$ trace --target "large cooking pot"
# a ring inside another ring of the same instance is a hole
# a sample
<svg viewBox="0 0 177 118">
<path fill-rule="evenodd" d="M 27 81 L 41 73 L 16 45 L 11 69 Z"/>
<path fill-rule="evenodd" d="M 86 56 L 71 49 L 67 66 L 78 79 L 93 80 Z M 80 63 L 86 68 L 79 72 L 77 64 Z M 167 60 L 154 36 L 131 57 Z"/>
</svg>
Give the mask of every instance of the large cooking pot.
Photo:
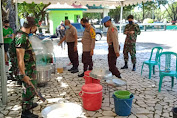
<svg viewBox="0 0 177 118">
<path fill-rule="evenodd" d="M 50 40 L 47 39 L 45 40 L 43 40 L 42 43 L 44 48 L 43 48 L 45 53 L 53 53 L 54 45 L 53 47 L 53 42 L 49 39 Z"/>
<path fill-rule="evenodd" d="M 37 66 L 37 81 L 38 85 L 42 85 L 45 84 L 43 85 L 47 84 L 48 80 L 51 78 L 51 66 L 49 65 L 45 65 L 47 66 Z"/>
<path fill-rule="evenodd" d="M 53 63 L 53 55 L 48 53 L 49 54 L 41 54 L 43 53 L 36 55 L 36 61 L 37 65 L 41 66 L 39 65 L 45 65 L 51 63 Z"/>
<path fill-rule="evenodd" d="M 52 72 L 52 67 L 50 65 L 50 69 L 48 71 L 49 75 L 48 73 L 48 82 L 51 78 Z"/>
</svg>

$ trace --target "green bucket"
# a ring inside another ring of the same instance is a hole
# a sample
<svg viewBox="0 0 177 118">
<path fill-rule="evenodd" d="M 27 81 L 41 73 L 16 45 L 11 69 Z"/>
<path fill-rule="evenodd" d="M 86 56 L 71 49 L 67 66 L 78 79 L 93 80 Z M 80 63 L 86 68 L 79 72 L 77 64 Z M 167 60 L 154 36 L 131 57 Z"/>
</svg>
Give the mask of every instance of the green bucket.
<svg viewBox="0 0 177 118">
<path fill-rule="evenodd" d="M 129 99 L 131 94 L 129 91 L 124 91 L 118 90 L 120 91 L 115 91 L 114 94 L 117 98 L 122 99 Z"/>
</svg>

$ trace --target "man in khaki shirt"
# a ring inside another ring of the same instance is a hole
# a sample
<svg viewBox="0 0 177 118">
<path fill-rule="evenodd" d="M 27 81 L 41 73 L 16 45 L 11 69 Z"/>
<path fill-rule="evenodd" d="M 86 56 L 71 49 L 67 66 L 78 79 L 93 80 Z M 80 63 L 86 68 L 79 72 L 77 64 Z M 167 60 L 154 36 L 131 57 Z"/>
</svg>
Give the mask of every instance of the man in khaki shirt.
<svg viewBox="0 0 177 118">
<path fill-rule="evenodd" d="M 67 71 L 71 71 L 71 73 L 75 73 L 79 72 L 78 69 L 79 63 L 78 58 L 77 43 L 77 31 L 75 27 L 71 25 L 69 20 L 65 20 L 65 24 L 66 30 L 65 36 L 63 38 L 59 43 L 60 46 L 64 40 L 66 40 L 68 47 L 68 56 L 70 60 L 71 64 L 72 62 L 73 67 Z"/>
<path fill-rule="evenodd" d="M 82 77 L 84 76 L 84 72 L 87 71 L 88 70 L 92 70 L 93 68 L 93 62 L 92 60 L 93 52 L 95 45 L 95 34 L 96 36 L 95 29 L 88 23 L 88 19 L 84 18 L 82 18 L 81 21 L 82 26 L 86 29 L 85 30 L 83 34 L 82 41 L 83 47 L 82 62 L 84 65 L 84 71 L 82 74 L 78 75 L 78 77 Z"/>
<path fill-rule="evenodd" d="M 116 62 L 118 57 L 120 56 L 119 52 L 120 46 L 119 48 L 118 35 L 117 27 L 115 26 L 111 23 L 111 19 L 110 16 L 107 16 L 103 18 L 101 22 L 104 23 L 105 28 L 106 27 L 108 27 L 107 36 L 107 42 L 109 46 L 108 51 L 109 49 L 108 58 L 109 71 L 111 71 L 113 75 L 114 75 L 119 78 L 121 78 L 120 73 L 117 67 L 116 66 Z"/>
</svg>

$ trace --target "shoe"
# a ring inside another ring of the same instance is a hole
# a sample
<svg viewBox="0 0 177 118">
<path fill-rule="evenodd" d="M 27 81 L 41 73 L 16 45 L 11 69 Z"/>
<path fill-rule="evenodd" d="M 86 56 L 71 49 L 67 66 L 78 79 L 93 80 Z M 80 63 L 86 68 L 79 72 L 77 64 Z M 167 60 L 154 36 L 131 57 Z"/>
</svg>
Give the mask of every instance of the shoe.
<svg viewBox="0 0 177 118">
<path fill-rule="evenodd" d="M 78 75 L 78 77 L 83 77 L 84 75 L 84 71 L 82 74 Z"/>
<path fill-rule="evenodd" d="M 30 110 L 37 107 L 39 105 L 37 103 L 33 103 L 30 109 Z"/>
<path fill-rule="evenodd" d="M 132 71 L 136 71 L 136 65 L 134 63 Z"/>
<path fill-rule="evenodd" d="M 36 115 L 32 113 L 28 110 L 24 111 L 23 111 L 21 115 L 21 118 L 38 118 L 38 115 Z"/>
<path fill-rule="evenodd" d="M 77 69 L 75 69 L 70 72 L 72 73 L 76 73 L 80 71 Z"/>
<path fill-rule="evenodd" d="M 121 66 L 121 69 L 128 69 L 128 66 L 126 61 L 125 64 L 122 68 Z"/>
<path fill-rule="evenodd" d="M 122 78 L 120 74 L 119 76 L 116 76 L 121 79 Z"/>
<path fill-rule="evenodd" d="M 70 71 L 74 70 L 74 67 L 72 67 L 72 68 L 67 71 Z"/>
<path fill-rule="evenodd" d="M 123 65 L 125 66 L 121 67 L 121 69 L 128 69 L 128 66 Z"/>
</svg>

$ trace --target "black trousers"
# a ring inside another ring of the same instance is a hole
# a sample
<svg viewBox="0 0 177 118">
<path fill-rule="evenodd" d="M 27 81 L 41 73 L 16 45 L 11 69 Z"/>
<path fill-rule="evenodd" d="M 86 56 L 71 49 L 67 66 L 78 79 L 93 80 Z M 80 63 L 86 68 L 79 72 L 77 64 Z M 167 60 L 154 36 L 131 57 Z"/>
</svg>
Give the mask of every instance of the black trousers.
<svg viewBox="0 0 177 118">
<path fill-rule="evenodd" d="M 72 64 L 74 68 L 78 68 L 79 64 L 78 55 L 78 51 L 74 51 L 74 46 L 75 42 L 67 42 L 68 48 L 68 56 L 70 60 L 70 61 Z"/>
<path fill-rule="evenodd" d="M 120 74 L 120 73 L 117 67 L 116 66 L 117 57 L 115 53 L 114 48 L 111 44 L 108 49 L 109 51 L 108 55 L 108 59 L 109 71 L 111 71 L 113 75 L 115 75 L 117 78 Z"/>
<path fill-rule="evenodd" d="M 88 70 L 88 69 L 91 70 L 93 69 L 93 65 L 92 56 L 90 56 L 90 51 L 88 52 L 83 52 L 82 57 L 82 62 L 84 65 L 83 69 L 84 67 L 84 72 Z"/>
</svg>

